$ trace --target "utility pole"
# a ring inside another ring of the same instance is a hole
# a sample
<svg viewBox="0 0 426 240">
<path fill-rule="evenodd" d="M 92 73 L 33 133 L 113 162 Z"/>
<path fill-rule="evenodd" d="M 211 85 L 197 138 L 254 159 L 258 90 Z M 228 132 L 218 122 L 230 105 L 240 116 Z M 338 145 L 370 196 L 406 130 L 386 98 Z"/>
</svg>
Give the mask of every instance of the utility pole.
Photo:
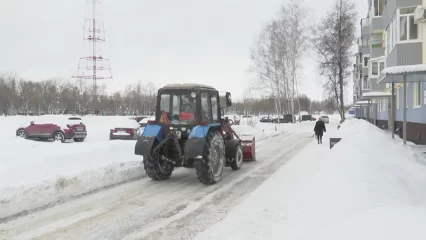
<svg viewBox="0 0 426 240">
<path fill-rule="evenodd" d="M 109 60 L 104 58 L 100 55 L 98 55 L 97 48 L 97 43 L 101 42 L 105 42 L 105 37 L 104 22 L 96 20 L 96 10 L 98 5 L 102 4 L 102 0 L 90 0 L 92 7 L 92 19 L 86 19 L 83 27 L 84 31 L 84 40 L 91 42 L 92 56 L 88 56 L 80 58 L 78 69 L 76 74 L 71 77 L 78 79 L 92 80 L 92 103 L 91 105 L 94 110 L 96 110 L 98 101 L 98 85 L 97 81 L 99 80 L 112 79 L 111 70 Z M 105 75 L 100 73 L 104 71 L 108 72 Z"/>
</svg>

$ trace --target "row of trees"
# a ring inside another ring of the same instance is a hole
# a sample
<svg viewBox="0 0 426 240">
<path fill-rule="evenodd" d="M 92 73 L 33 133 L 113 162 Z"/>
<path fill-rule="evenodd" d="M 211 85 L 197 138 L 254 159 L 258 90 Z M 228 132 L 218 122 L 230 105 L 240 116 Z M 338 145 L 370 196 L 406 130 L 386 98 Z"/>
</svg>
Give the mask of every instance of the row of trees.
<svg viewBox="0 0 426 240">
<path fill-rule="evenodd" d="M 271 97 L 267 98 L 247 98 L 240 102 L 234 103 L 232 107 L 229 110 L 229 112 L 236 113 L 242 115 L 275 115 L 275 99 Z M 305 111 L 314 113 L 317 112 L 325 112 L 331 114 L 336 111 L 337 107 L 334 101 L 329 99 L 322 101 L 318 101 L 312 100 L 304 94 L 302 94 L 295 98 L 295 102 L 298 102 L 300 107 L 299 111 Z M 285 107 L 288 103 L 287 99 L 280 104 Z"/>
<path fill-rule="evenodd" d="M 356 12 L 353 0 L 335 0 L 333 6 L 322 20 L 317 24 L 309 27 L 306 21 L 309 9 L 303 5 L 303 1 L 291 0 L 288 4 L 281 8 L 276 18 L 270 21 L 262 31 L 252 50 L 251 55 L 252 64 L 250 69 L 257 76 L 250 90 L 257 90 L 265 98 L 273 99 L 273 104 L 268 106 L 274 108 L 277 113 L 290 113 L 295 114 L 303 109 L 301 105 L 298 89 L 298 73 L 301 69 L 300 62 L 303 56 L 312 51 L 317 52 L 319 73 L 327 79 L 323 86 L 326 97 L 325 103 L 338 109 L 342 120 L 344 120 L 344 89 L 347 84 L 351 66 L 352 48 L 355 42 L 356 20 Z"/>
<path fill-rule="evenodd" d="M 155 107 L 155 86 L 151 83 L 143 85 L 140 83 L 133 85 L 128 85 L 124 91 L 120 92 L 116 92 L 108 94 L 105 87 L 99 87 L 97 93 L 97 98 L 93 99 L 93 87 L 85 81 L 69 81 L 61 79 L 52 79 L 40 82 L 36 82 L 19 78 L 14 74 L 4 74 L 0 76 L 0 114 L 5 115 L 28 114 L 32 115 L 49 114 L 59 114 L 66 110 L 77 110 L 81 111 L 99 109 L 103 115 L 127 115 L 150 114 Z"/>
<path fill-rule="evenodd" d="M 122 92 L 106 93 L 105 87 L 99 88 L 97 103 L 93 103 L 92 94 L 92 86 L 83 81 L 68 81 L 60 79 L 52 79 L 40 82 L 36 82 L 20 79 L 15 74 L 4 75 L 0 77 L 0 113 L 3 115 L 14 115 L 18 114 L 27 115 L 56 114 L 61 114 L 65 110 L 78 110 L 82 111 L 95 109 L 100 110 L 103 115 L 133 115 L 150 114 L 155 107 L 156 90 L 154 85 L 150 83 L 143 85 L 140 83 L 134 85 L 130 85 Z M 234 113 L 252 115 L 262 115 L 275 114 L 275 106 L 276 99 L 270 97 L 265 98 L 247 98 L 240 102 L 235 102 L 231 108 L 226 111 Z M 305 95 L 300 95 L 294 99 L 299 105 L 298 111 L 307 111 L 318 112 L 323 111 L 331 113 L 337 108 L 332 103 L 325 101 L 321 102 L 313 101 Z M 283 99 L 280 104 L 283 106 L 289 106 L 289 100 Z"/>
</svg>

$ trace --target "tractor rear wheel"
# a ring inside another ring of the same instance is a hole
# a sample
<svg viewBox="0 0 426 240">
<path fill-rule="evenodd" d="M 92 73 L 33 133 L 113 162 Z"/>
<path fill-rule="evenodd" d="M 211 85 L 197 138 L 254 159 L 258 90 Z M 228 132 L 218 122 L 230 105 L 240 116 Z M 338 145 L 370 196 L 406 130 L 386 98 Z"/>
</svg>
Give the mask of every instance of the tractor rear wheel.
<svg viewBox="0 0 426 240">
<path fill-rule="evenodd" d="M 225 155 L 225 151 L 224 140 L 221 134 L 217 131 L 210 131 L 206 138 L 206 145 L 205 143 L 202 159 L 195 159 L 194 166 L 196 170 L 197 176 L 200 182 L 207 185 L 211 185 L 217 183 L 220 179 L 226 162 Z"/>
<path fill-rule="evenodd" d="M 168 179 L 171 175 L 174 169 L 174 164 L 168 161 L 161 159 L 160 155 L 157 153 L 151 153 L 151 155 L 144 155 L 143 162 L 146 173 L 152 180 L 156 180 L 158 181 Z M 156 143 L 153 147 L 153 149 L 154 149 L 157 144 Z"/>
</svg>

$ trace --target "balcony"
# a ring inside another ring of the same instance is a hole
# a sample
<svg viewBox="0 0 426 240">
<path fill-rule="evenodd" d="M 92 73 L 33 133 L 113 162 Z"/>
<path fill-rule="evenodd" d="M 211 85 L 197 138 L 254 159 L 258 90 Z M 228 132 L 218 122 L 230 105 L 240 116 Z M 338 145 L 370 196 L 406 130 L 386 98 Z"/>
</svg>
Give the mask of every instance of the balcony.
<svg viewBox="0 0 426 240">
<path fill-rule="evenodd" d="M 363 55 L 369 54 L 370 52 L 370 45 L 369 38 L 367 37 L 361 37 L 360 39 L 359 37 L 357 41 L 358 45 L 358 52 L 362 54 Z"/>
<path fill-rule="evenodd" d="M 370 19 L 372 20 L 371 21 L 369 34 L 373 34 L 379 32 L 384 31 L 384 26 L 383 22 L 382 17 L 374 17 Z"/>
<path fill-rule="evenodd" d="M 385 55 L 385 49 L 383 45 L 383 40 L 381 39 L 381 35 L 376 35 L 375 38 L 373 34 L 370 43 L 371 43 L 370 48 L 370 58 L 377 58 Z"/>
<path fill-rule="evenodd" d="M 369 18 L 363 18 L 365 19 L 361 19 L 361 36 L 369 36 L 370 34 L 370 30 L 371 22 Z"/>
</svg>

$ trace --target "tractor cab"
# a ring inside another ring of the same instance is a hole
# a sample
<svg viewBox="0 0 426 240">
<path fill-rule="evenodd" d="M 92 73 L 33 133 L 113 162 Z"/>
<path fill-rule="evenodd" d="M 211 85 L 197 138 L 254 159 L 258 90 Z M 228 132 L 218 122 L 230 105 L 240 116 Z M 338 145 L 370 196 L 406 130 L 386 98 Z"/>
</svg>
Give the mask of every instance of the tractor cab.
<svg viewBox="0 0 426 240">
<path fill-rule="evenodd" d="M 159 89 L 157 98 L 156 119 L 155 123 L 161 126 L 168 126 L 163 129 L 162 136 L 164 137 L 174 130 L 179 139 L 187 139 L 192 129 L 196 126 L 203 126 L 218 127 L 221 123 L 221 109 L 222 109 L 231 105 L 231 94 L 227 93 L 221 97 L 219 92 L 215 89 L 209 86 L 194 84 L 171 84 Z"/>
</svg>

